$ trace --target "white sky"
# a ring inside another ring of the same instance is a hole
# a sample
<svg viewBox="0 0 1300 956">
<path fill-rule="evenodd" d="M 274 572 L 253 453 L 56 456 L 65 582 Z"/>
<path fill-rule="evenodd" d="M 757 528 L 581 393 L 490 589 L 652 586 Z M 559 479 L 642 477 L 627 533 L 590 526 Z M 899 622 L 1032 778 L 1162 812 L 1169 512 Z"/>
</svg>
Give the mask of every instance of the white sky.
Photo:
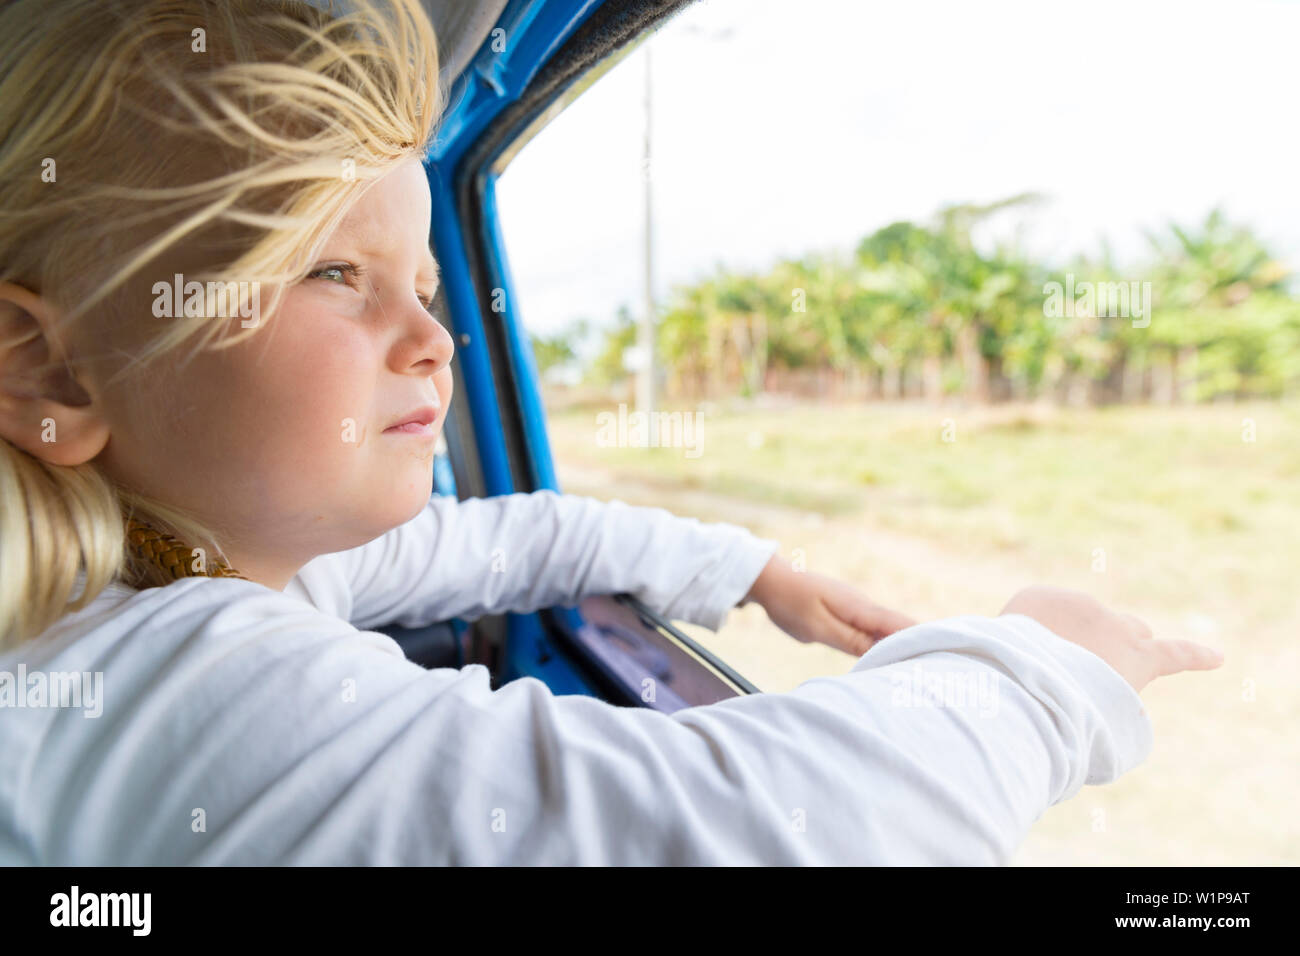
<svg viewBox="0 0 1300 956">
<path fill-rule="evenodd" d="M 1032 189 L 1048 194 L 1050 203 L 1022 214 L 1029 247 L 1049 260 L 1096 250 L 1106 235 L 1123 262 L 1144 254 L 1143 228 L 1197 224 L 1215 204 L 1256 229 L 1293 268 L 1300 269 L 1300 4 L 1291 0 L 997 0 L 990 2 L 807 0 L 700 0 L 652 37 L 654 78 L 655 293 L 713 272 L 714 264 L 763 269 L 780 257 L 852 246 L 864 235 L 897 219 L 925 220 L 944 202 L 988 201 Z M 498 182 L 499 206 L 513 275 L 528 328 L 546 333 L 582 316 L 608 324 L 620 303 L 642 310 L 644 46 L 608 73 L 524 148 Z"/>
</svg>

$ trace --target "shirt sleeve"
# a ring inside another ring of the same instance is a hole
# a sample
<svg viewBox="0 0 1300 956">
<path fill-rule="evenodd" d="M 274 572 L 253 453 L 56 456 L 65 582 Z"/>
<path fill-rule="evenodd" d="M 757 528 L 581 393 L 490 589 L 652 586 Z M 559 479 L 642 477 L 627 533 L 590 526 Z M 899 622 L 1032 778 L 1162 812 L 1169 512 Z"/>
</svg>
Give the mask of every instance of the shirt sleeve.
<svg viewBox="0 0 1300 956">
<path fill-rule="evenodd" d="M 460 501 L 450 496 L 435 495 L 418 517 L 362 547 L 340 554 L 352 594 L 351 622 L 362 629 L 393 623 L 412 628 L 455 617 L 468 620 L 505 611 L 524 613 L 555 605 L 575 605 L 590 595 L 629 592 L 665 616 L 717 629 L 746 594 L 779 545 L 776 541 L 759 538 L 740 526 L 677 516 L 665 510 L 544 490 Z"/>
<path fill-rule="evenodd" d="M 809 680 L 791 692 L 742 696 L 670 714 L 552 693 L 535 678 L 521 678 L 493 691 L 485 667 L 426 670 L 403 659 L 397 644 L 279 595 L 230 600 L 245 582 L 210 581 L 231 593 L 205 611 L 197 636 L 172 644 L 111 651 L 105 683 L 115 688 L 98 721 L 58 711 L 21 803 L 37 856 L 46 864 L 578 865 L 1004 864 L 1040 814 L 1086 785 L 1110 782 L 1145 759 L 1151 745 L 1150 723 L 1134 690 L 1101 659 L 1025 617 L 961 617 L 915 626 L 881 641 L 846 674 Z M 151 662 L 125 671 L 135 654 Z"/>
</svg>

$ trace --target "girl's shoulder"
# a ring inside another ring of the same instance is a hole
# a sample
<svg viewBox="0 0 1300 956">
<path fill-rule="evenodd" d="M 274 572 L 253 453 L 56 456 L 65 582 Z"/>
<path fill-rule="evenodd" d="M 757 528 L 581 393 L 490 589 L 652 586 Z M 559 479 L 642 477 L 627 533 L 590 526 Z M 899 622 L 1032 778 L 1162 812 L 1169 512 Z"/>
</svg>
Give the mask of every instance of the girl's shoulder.
<svg viewBox="0 0 1300 956">
<path fill-rule="evenodd" d="M 98 662 L 175 654 L 183 644 L 235 644 L 273 637 L 289 641 L 312 641 L 359 633 L 351 624 L 315 606 L 306 595 L 279 592 L 258 583 L 234 578 L 186 577 L 163 587 L 137 589 L 115 582 L 106 587 L 81 608 L 66 614 L 42 634 L 0 654 L 0 670 L 11 669 L 9 665 L 23 660 L 30 666 L 91 665 Z"/>
</svg>

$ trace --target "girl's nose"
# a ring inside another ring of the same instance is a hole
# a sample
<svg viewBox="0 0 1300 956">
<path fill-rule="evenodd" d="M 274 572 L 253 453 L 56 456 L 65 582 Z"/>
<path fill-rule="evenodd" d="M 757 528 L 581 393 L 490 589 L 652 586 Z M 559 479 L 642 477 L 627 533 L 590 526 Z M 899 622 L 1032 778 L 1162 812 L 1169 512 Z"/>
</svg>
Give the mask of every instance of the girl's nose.
<svg viewBox="0 0 1300 956">
<path fill-rule="evenodd" d="M 425 376 L 432 374 L 448 366 L 454 353 L 454 339 L 442 322 L 416 299 L 412 298 L 412 303 L 406 314 L 406 323 L 401 340 L 395 345 L 392 359 L 395 370 L 403 373 L 410 372 Z"/>
</svg>

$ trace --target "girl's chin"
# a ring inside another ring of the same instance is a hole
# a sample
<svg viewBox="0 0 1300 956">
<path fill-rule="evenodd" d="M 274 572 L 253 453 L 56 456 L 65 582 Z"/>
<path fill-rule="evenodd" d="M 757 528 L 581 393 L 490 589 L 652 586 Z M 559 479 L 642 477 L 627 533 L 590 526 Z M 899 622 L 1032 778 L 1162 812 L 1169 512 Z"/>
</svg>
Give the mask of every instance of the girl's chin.
<svg viewBox="0 0 1300 956">
<path fill-rule="evenodd" d="M 402 483 L 385 496 L 376 500 L 388 502 L 394 510 L 399 507 L 406 516 L 403 520 L 409 520 L 419 514 L 427 504 L 433 492 L 433 481 L 432 468 L 427 466 L 427 472 L 417 477 L 412 477 Z"/>
</svg>

